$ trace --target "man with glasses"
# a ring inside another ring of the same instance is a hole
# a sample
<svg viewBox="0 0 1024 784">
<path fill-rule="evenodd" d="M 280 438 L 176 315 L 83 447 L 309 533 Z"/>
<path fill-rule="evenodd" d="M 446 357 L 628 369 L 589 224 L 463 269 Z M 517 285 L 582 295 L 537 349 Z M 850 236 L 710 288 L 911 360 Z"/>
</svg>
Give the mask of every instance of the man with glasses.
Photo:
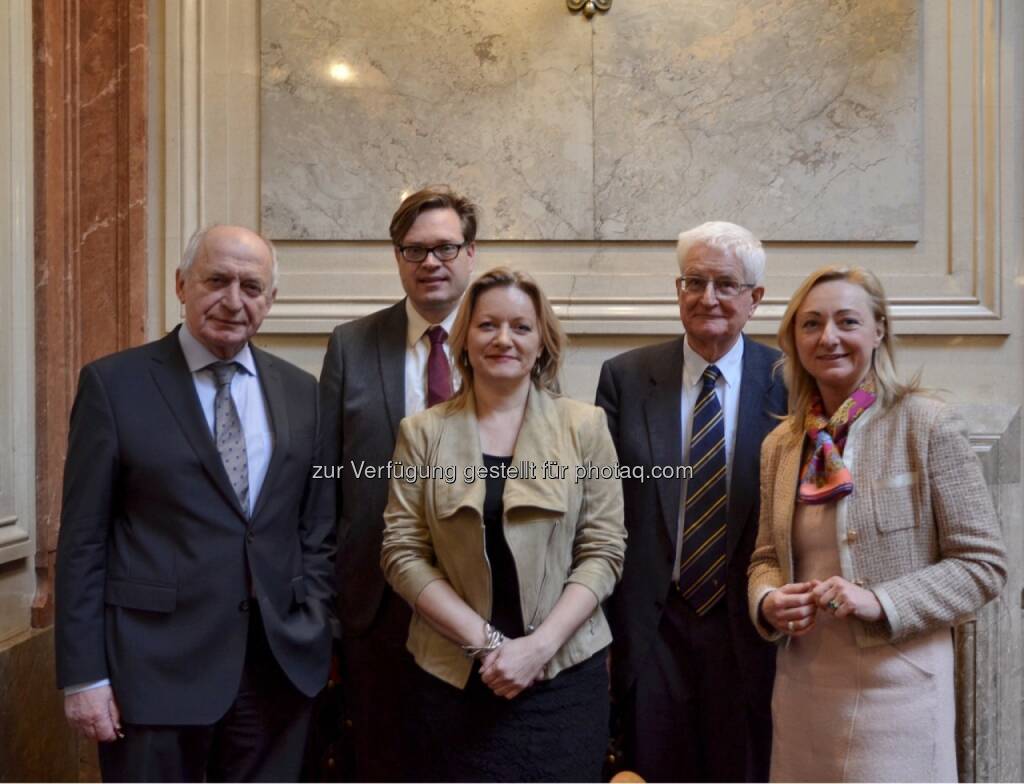
<svg viewBox="0 0 1024 784">
<path fill-rule="evenodd" d="M 448 399 L 454 391 L 447 337 L 475 263 L 476 207 L 467 199 L 444 187 L 422 189 L 404 199 L 389 224 L 395 260 L 406 297 L 395 305 L 336 328 L 331 336 L 321 376 L 321 405 L 328 465 L 342 466 L 336 481 L 338 614 L 341 622 L 340 673 L 345 705 L 345 725 L 351 729 L 356 781 L 400 781 L 415 778 L 410 749 L 414 746 L 404 730 L 403 714 L 413 662 L 405 647 L 411 612 L 407 604 L 387 587 L 379 563 L 388 488 L 387 478 L 358 477 L 355 470 L 360 466 L 383 466 L 392 458 L 400 419 Z"/>
<path fill-rule="evenodd" d="M 681 274 L 675 285 L 685 336 L 613 357 L 602 368 L 596 402 L 605 409 L 621 465 L 645 467 L 647 478 L 624 481 L 625 518 L 629 536 L 623 578 L 607 607 L 613 631 L 612 683 L 627 765 L 649 781 L 767 781 L 771 738 L 770 698 L 774 672 L 774 648 L 759 638 L 747 615 L 746 574 L 758 527 L 760 446 L 786 409 L 786 388 L 771 370 L 780 353 L 743 337 L 742 331 L 763 297 L 765 254 L 760 242 L 748 230 L 731 223 L 709 222 L 681 234 L 676 247 Z M 690 466 L 683 479 L 651 477 L 653 466 Z"/>
</svg>

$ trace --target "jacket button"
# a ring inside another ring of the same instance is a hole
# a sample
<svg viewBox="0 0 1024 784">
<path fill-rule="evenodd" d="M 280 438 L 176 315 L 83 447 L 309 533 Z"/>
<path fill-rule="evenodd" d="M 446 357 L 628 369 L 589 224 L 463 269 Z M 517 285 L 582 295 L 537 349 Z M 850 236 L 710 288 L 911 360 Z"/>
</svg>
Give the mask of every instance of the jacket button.
<svg viewBox="0 0 1024 784">
<path fill-rule="evenodd" d="M 246 539 L 248 543 L 252 543 L 253 542 L 255 537 L 253 532 L 249 531 L 246 535 Z"/>
<path fill-rule="evenodd" d="M 535 631 L 536 627 L 532 624 L 528 624 L 530 625 L 527 625 L 526 630 L 525 630 L 527 634 L 531 634 Z"/>
<path fill-rule="evenodd" d="M 238 606 L 239 611 L 243 613 L 249 611 L 249 600 L 246 599 L 241 601 Z"/>
<path fill-rule="evenodd" d="M 850 530 L 847 535 L 847 540 L 850 544 L 856 542 L 858 538 L 858 534 L 856 530 Z"/>
</svg>

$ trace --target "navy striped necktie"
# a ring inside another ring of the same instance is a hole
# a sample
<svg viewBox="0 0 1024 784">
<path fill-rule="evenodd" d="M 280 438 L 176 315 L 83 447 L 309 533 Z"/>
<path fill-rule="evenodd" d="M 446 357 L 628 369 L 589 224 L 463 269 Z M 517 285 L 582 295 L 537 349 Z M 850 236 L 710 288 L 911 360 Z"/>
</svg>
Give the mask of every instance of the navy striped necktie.
<svg viewBox="0 0 1024 784">
<path fill-rule="evenodd" d="M 702 386 L 693 411 L 689 455 L 692 476 L 688 479 L 679 578 L 679 588 L 683 596 L 699 615 L 705 615 L 724 596 L 726 569 L 726 520 L 727 486 L 723 412 L 715 391 L 715 385 L 722 372 L 715 366 L 709 364 L 702 374 Z"/>
</svg>

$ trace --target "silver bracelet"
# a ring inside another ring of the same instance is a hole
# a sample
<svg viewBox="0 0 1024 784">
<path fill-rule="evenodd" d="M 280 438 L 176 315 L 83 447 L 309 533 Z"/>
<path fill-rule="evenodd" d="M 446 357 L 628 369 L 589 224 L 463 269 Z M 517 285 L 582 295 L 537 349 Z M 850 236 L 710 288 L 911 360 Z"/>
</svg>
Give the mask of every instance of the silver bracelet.
<svg viewBox="0 0 1024 784">
<path fill-rule="evenodd" d="M 488 622 L 485 622 L 484 627 L 485 640 L 484 645 L 480 646 L 466 645 L 461 646 L 465 656 L 474 659 L 483 659 L 490 653 L 496 650 L 503 644 L 506 639 L 503 634 Z"/>
</svg>

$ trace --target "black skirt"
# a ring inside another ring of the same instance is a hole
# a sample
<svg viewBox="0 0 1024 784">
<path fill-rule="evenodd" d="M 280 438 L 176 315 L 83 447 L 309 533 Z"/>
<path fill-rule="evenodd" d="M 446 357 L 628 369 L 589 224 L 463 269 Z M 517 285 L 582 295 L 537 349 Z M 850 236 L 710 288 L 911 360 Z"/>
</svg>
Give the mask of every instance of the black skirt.
<svg viewBox="0 0 1024 784">
<path fill-rule="evenodd" d="M 550 681 L 539 681 L 512 700 L 496 696 L 480 679 L 476 665 L 464 690 L 457 689 L 418 668 L 417 682 L 413 692 L 412 716 L 418 754 L 410 772 L 422 781 L 487 782 L 600 781 L 608 739 L 609 701 L 605 650 L 562 672 Z"/>
</svg>

